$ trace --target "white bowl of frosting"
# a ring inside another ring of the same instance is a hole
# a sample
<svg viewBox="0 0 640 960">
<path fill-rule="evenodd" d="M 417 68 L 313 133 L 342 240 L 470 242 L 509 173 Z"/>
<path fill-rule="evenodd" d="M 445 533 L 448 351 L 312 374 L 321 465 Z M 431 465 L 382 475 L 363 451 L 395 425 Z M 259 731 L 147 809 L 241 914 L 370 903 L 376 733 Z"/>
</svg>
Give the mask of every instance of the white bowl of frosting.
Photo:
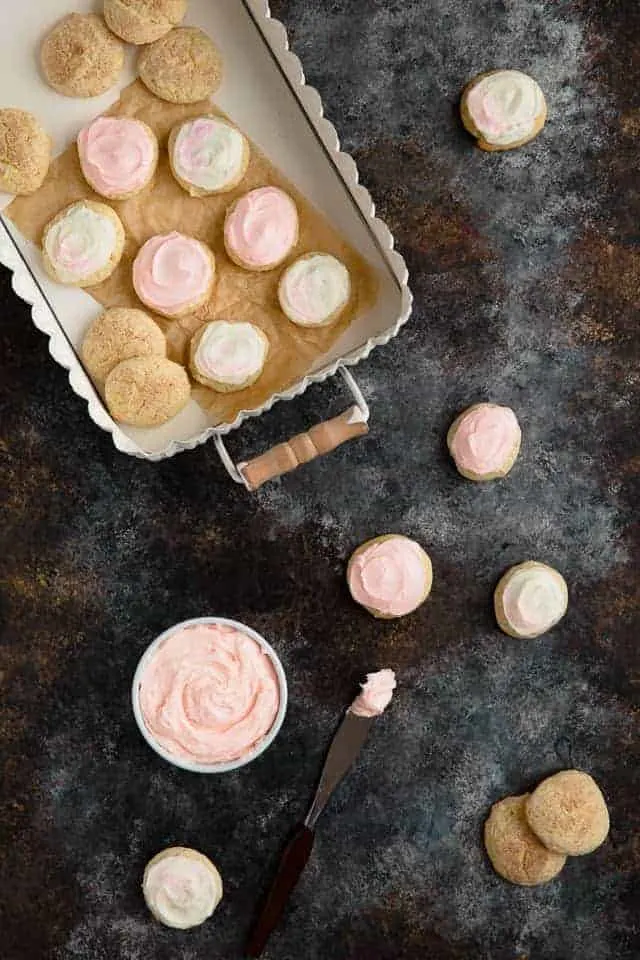
<svg viewBox="0 0 640 960">
<path fill-rule="evenodd" d="M 281 662 L 270 644 L 253 629 L 237 621 L 218 617 L 200 617 L 176 624 L 157 637 L 144 653 L 135 672 L 132 689 L 133 712 L 140 731 L 147 742 L 163 759 L 185 770 L 203 773 L 223 773 L 242 767 L 258 757 L 270 746 L 281 728 L 287 708 L 287 681 Z"/>
</svg>

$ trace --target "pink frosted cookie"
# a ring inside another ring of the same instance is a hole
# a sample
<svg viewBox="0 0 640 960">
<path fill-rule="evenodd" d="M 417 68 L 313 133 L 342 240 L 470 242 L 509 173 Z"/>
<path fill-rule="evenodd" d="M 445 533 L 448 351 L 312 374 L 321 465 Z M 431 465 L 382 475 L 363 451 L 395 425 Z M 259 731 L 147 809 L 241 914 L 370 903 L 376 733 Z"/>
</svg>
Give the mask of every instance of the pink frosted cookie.
<svg viewBox="0 0 640 960">
<path fill-rule="evenodd" d="M 400 535 L 382 535 L 359 546 L 350 559 L 347 572 L 347 582 L 353 598 L 377 618 L 390 619 L 406 615 L 417 609 L 429 595 L 433 578 L 431 560 L 424 550 L 412 540 Z"/>
<path fill-rule="evenodd" d="M 81 130 L 77 140 L 78 154 L 83 175 L 90 186 L 103 197 L 122 200 L 134 196 L 149 184 L 155 172 L 158 159 L 158 143 L 154 132 L 143 121 L 122 117 L 99 117 Z"/>
<path fill-rule="evenodd" d="M 138 252 L 133 265 L 133 284 L 137 295 L 146 306 L 157 313 L 170 318 L 180 317 L 193 312 L 208 300 L 212 292 L 215 276 L 215 262 L 214 255 L 205 244 L 194 238 L 177 232 L 154 236 L 147 241 Z"/>
<path fill-rule="evenodd" d="M 460 474 L 468 479 L 476 481 L 486 481 L 506 476 L 513 466 L 520 450 L 521 432 L 516 416 L 510 408 L 490 403 L 480 403 L 470 407 L 458 416 L 447 433 L 447 445 Z"/>
<path fill-rule="evenodd" d="M 297 243 L 299 227 L 297 210 L 294 202 L 288 194 L 276 187 L 268 186 L 255 189 L 241 197 L 227 211 L 224 228 L 224 244 L 229 257 L 238 265 L 253 271 L 269 271 L 283 262 Z"/>
</svg>

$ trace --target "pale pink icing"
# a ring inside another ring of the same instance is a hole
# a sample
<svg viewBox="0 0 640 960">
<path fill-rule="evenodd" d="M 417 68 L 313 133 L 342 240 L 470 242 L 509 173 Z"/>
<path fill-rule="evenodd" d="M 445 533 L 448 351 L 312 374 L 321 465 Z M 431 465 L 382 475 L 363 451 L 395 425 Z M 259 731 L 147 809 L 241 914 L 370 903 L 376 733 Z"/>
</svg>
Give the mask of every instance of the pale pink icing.
<svg viewBox="0 0 640 960">
<path fill-rule="evenodd" d="M 270 731 L 277 715 L 280 699 L 278 679 L 271 659 L 255 640 L 233 627 L 219 624 L 200 624 L 182 628 L 164 640 L 156 650 L 142 676 L 139 689 L 140 706 L 146 727 L 159 744 L 171 754 L 188 761 L 211 764 L 239 759 L 251 752 Z"/>
<path fill-rule="evenodd" d="M 115 197 L 138 191 L 148 182 L 154 170 L 157 157 L 157 147 L 146 127 L 136 120 L 120 117 L 100 117 L 81 130 L 77 142 L 81 166 L 86 179 L 97 192 L 106 197 Z"/>
<path fill-rule="evenodd" d="M 394 671 L 390 669 L 384 669 L 377 672 L 367 674 L 367 680 L 362 686 L 361 692 L 350 707 L 350 712 L 358 716 L 371 718 L 382 714 L 392 699 L 393 692 L 397 685 Z"/>
<path fill-rule="evenodd" d="M 427 556 L 418 544 L 404 536 L 393 536 L 387 539 L 374 542 L 357 553 L 349 567 L 349 585 L 353 598 L 365 607 L 388 616 L 403 616 L 415 610 L 425 598 L 429 585 L 428 579 Z"/>
<path fill-rule="evenodd" d="M 175 232 L 165 235 L 154 236 L 144 244 L 136 256 L 133 266 L 133 285 L 140 299 L 150 308 L 166 314 L 178 313 L 190 304 L 194 304 L 201 299 L 213 282 L 213 269 L 212 258 L 204 246 L 197 239 Z"/>
<path fill-rule="evenodd" d="M 237 258 L 253 267 L 263 268 L 280 263 L 287 255 L 296 242 L 298 230 L 298 216 L 294 202 L 285 192 L 275 187 L 263 187 L 251 191 L 239 199 L 235 206 L 226 219 L 224 231 L 226 246 Z"/>
<path fill-rule="evenodd" d="M 480 404 L 475 408 L 464 413 L 455 431 L 451 444 L 451 453 L 458 466 L 469 472 L 479 474 L 489 474 L 497 471 L 503 466 L 520 441 L 520 429 L 516 416 L 510 408 L 493 404 Z"/>
</svg>

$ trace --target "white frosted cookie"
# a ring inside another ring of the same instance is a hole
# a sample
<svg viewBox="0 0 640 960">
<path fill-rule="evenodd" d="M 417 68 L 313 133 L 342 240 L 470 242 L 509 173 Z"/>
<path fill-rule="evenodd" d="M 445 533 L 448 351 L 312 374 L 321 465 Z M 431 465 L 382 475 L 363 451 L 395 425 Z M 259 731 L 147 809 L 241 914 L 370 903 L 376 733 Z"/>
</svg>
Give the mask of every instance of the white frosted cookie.
<svg viewBox="0 0 640 960">
<path fill-rule="evenodd" d="M 219 117 L 211 115 L 204 115 L 183 121 L 172 129 L 169 140 L 169 156 L 172 173 L 180 185 L 193 196 L 205 196 L 230 191 L 240 183 L 246 172 L 249 160 L 249 147 L 247 139 L 236 127 Z"/>
<path fill-rule="evenodd" d="M 207 324 L 193 336 L 190 351 L 190 367 L 193 377 L 201 383 L 220 392 L 232 392 L 244 389 L 257 381 L 263 371 L 269 351 L 269 341 L 265 334 L 256 326 L 247 322 L 230 323 L 221 319 Z"/>
<path fill-rule="evenodd" d="M 154 917 L 167 926 L 177 929 L 187 929 L 200 925 L 212 915 L 223 897 L 222 877 L 214 865 L 206 856 L 190 848 L 170 847 L 153 857 L 146 866 L 143 879 L 143 894 L 148 907 Z"/>
<path fill-rule="evenodd" d="M 339 317 L 349 302 L 351 291 L 351 284 L 348 270 L 341 261 L 329 254 L 316 252 L 312 252 L 301 257 L 288 266 L 281 277 L 278 289 L 279 302 L 284 313 L 294 323 L 303 327 L 319 327 L 330 324 Z"/>
<path fill-rule="evenodd" d="M 115 211 L 105 204 L 84 200 L 72 204 L 63 210 L 45 227 L 42 244 L 44 267 L 49 276 L 58 283 L 82 287 L 90 287 L 103 281 L 111 275 L 119 263 L 124 249 L 125 233 L 121 222 Z"/>
<path fill-rule="evenodd" d="M 538 83 L 528 75 L 518 70 L 494 70 L 479 75 L 472 80 L 463 91 L 460 108 L 463 125 L 477 140 L 478 146 L 487 151 L 500 151 L 516 148 L 535 138 L 544 125 L 547 113 L 545 97 Z"/>
<path fill-rule="evenodd" d="M 494 604 L 497 621 L 502 630 L 509 635 L 518 638 L 535 638 L 545 633 L 560 621 L 566 612 L 568 604 L 568 592 L 567 585 L 562 575 L 553 568 L 545 564 L 533 561 L 528 561 L 508 569 L 499 582 L 494 595 Z"/>
</svg>

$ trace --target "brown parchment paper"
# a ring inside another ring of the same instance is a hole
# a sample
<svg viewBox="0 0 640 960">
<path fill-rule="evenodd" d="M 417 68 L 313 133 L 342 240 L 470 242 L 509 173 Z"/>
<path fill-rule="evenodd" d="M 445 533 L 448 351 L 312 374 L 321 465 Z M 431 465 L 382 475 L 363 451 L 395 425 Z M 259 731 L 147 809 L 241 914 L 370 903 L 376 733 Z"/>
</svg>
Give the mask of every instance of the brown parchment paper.
<svg viewBox="0 0 640 960">
<path fill-rule="evenodd" d="M 123 91 L 120 99 L 108 113 L 141 118 L 156 132 L 160 143 L 160 162 L 153 183 L 137 196 L 126 201 L 108 201 L 122 219 L 126 234 L 125 252 L 118 267 L 109 279 L 87 291 L 103 306 L 141 306 L 132 287 L 132 262 L 140 246 L 153 235 L 178 230 L 206 242 L 216 255 L 217 281 L 210 301 L 193 314 L 172 322 L 154 315 L 167 335 L 169 357 L 187 366 L 189 338 L 206 322 L 213 319 L 248 320 L 260 327 L 269 338 L 271 349 L 264 372 L 255 385 L 237 393 L 221 394 L 195 384 L 194 396 L 209 413 L 213 425 L 232 422 L 240 411 L 260 407 L 275 393 L 283 391 L 306 375 L 317 358 L 327 352 L 356 315 L 374 304 L 376 284 L 374 271 L 339 235 L 252 143 L 248 172 L 237 190 L 209 198 L 192 198 L 175 182 L 168 163 L 167 144 L 170 128 L 186 118 L 215 110 L 209 102 L 178 106 L 159 100 L 137 81 Z M 276 185 L 287 191 L 296 201 L 300 218 L 299 244 L 282 267 L 266 273 L 253 273 L 236 266 L 226 255 L 223 242 L 223 225 L 226 208 L 249 189 L 263 185 Z M 282 271 L 291 260 L 315 249 L 330 253 L 342 260 L 352 275 L 352 300 L 341 318 L 329 327 L 313 330 L 296 327 L 281 312 L 277 298 L 277 284 Z M 33 195 L 16 199 L 5 212 L 26 238 L 40 245 L 45 224 L 67 204 L 86 198 L 107 202 L 93 192 L 82 176 L 75 142 L 53 162 L 43 186 Z"/>
</svg>

